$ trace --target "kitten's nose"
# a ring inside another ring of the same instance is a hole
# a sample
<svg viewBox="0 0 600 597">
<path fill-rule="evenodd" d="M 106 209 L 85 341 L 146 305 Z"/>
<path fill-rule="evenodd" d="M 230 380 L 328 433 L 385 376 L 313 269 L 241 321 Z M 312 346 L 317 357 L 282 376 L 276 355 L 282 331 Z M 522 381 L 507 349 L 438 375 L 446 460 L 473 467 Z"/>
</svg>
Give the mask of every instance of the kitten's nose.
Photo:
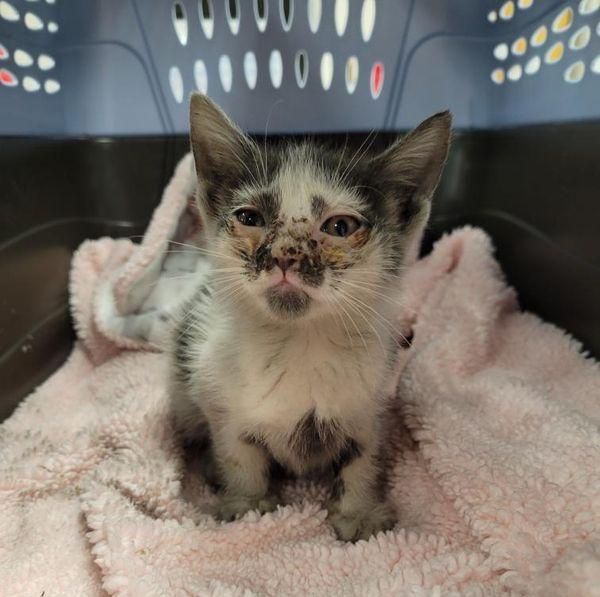
<svg viewBox="0 0 600 597">
<path fill-rule="evenodd" d="M 281 270 L 284 274 L 288 269 L 291 269 L 298 261 L 294 258 L 289 257 L 274 257 L 274 262 Z"/>
</svg>

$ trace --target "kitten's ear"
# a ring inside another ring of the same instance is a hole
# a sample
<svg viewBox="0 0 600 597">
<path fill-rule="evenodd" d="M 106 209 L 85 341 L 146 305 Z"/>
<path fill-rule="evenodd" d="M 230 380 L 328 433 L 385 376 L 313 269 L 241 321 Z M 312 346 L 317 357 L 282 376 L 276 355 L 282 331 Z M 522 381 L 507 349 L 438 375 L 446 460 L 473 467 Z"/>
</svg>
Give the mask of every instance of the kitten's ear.
<svg viewBox="0 0 600 597">
<path fill-rule="evenodd" d="M 214 102 L 206 96 L 195 92 L 191 97 L 190 104 L 190 130 L 191 144 L 198 176 L 208 183 L 225 178 L 238 176 L 247 152 L 251 150 L 249 142 L 242 132 Z"/>
<path fill-rule="evenodd" d="M 452 117 L 448 110 L 434 115 L 424 121 L 410 133 L 398 140 L 394 144 L 375 159 L 380 168 L 380 174 L 385 185 L 390 185 L 403 201 L 403 210 L 408 216 L 420 211 L 420 207 L 430 199 L 439 182 L 447 157 L 450 141 Z"/>
</svg>

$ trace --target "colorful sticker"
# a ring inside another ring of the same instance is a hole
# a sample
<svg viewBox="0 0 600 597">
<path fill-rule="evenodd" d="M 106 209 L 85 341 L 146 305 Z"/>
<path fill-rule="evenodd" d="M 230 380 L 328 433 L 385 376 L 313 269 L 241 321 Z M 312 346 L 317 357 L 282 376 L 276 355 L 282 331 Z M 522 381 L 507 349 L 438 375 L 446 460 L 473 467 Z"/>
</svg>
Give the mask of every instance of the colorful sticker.
<svg viewBox="0 0 600 597">
<path fill-rule="evenodd" d="M 548 64 L 554 64 L 560 61 L 564 54 L 564 44 L 561 42 L 557 42 L 550 47 L 545 56 L 545 62 Z"/>
<path fill-rule="evenodd" d="M 512 53 L 517 56 L 520 56 L 526 53 L 527 47 L 527 41 L 525 37 L 521 37 L 514 41 L 511 47 Z"/>
<path fill-rule="evenodd" d="M 556 33 L 561 33 L 567 31 L 571 26 L 573 22 L 574 14 L 572 7 L 567 7 L 560 12 L 555 18 L 552 24 L 552 31 Z"/>
<path fill-rule="evenodd" d="M 583 78 L 585 74 L 586 67 L 583 61 L 577 61 L 571 65 L 565 70 L 564 74 L 564 78 L 565 82 L 572 83 L 579 83 Z"/>
<path fill-rule="evenodd" d="M 503 68 L 497 68 L 492 71 L 491 75 L 491 79 L 494 83 L 499 85 L 505 82 L 505 72 Z"/>
<path fill-rule="evenodd" d="M 18 85 L 18 79 L 12 72 L 4 68 L 0 68 L 0 83 L 5 86 L 10 87 L 14 87 Z"/>
<path fill-rule="evenodd" d="M 382 62 L 376 62 L 373 66 L 371 72 L 370 82 L 371 92 L 373 99 L 377 99 L 380 95 L 383 87 L 384 79 L 384 66 Z"/>
<path fill-rule="evenodd" d="M 499 14 L 500 18 L 504 20 L 509 20 L 513 18 L 515 11 L 515 6 L 513 1 L 509 0 L 502 5 L 500 9 Z"/>
</svg>

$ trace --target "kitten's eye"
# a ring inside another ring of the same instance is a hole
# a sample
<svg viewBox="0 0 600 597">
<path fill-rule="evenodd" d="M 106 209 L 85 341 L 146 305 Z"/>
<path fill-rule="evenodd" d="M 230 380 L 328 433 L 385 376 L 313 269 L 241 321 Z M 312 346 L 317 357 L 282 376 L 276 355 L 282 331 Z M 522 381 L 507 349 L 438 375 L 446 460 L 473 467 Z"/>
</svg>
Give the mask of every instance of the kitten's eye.
<svg viewBox="0 0 600 597">
<path fill-rule="evenodd" d="M 263 217 L 258 210 L 248 208 L 244 208 L 235 212 L 234 214 L 237 219 L 242 225 L 250 227 L 263 227 L 265 224 Z"/>
<path fill-rule="evenodd" d="M 360 228 L 361 224 L 359 220 L 352 216 L 335 216 L 325 221 L 320 230 L 332 236 L 342 237 L 346 237 L 350 236 Z"/>
</svg>

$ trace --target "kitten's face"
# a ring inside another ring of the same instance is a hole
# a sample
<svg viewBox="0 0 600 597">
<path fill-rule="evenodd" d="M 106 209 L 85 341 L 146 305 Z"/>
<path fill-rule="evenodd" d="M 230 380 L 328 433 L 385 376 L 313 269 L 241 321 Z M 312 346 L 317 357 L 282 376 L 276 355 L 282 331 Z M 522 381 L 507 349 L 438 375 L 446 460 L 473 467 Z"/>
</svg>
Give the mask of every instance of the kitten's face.
<svg viewBox="0 0 600 597">
<path fill-rule="evenodd" d="M 376 157 L 360 151 L 337 151 L 306 144 L 266 150 L 258 147 L 241 134 L 215 105 L 203 96 L 195 95 L 192 99 L 192 142 L 200 184 L 199 203 L 208 231 L 217 271 L 216 278 L 221 280 L 223 292 L 235 297 L 249 299 L 275 320 L 294 320 L 331 315 L 340 319 L 340 324 L 370 316 L 399 280 L 407 248 L 424 227 L 429 211 L 429 199 L 438 181 L 447 153 L 450 119 L 446 113 L 429 120 L 403 142 Z"/>
<path fill-rule="evenodd" d="M 219 264 L 225 267 L 239 267 L 242 290 L 251 296 L 272 315 L 279 318 L 293 318 L 324 313 L 333 310 L 357 308 L 353 295 L 365 295 L 386 278 L 386 273 L 396 271 L 398 251 L 390 250 L 387 244 L 392 243 L 389 226 L 385 226 L 366 193 L 362 193 L 336 180 L 336 165 L 318 163 L 325 155 L 308 146 L 297 146 L 269 155 L 272 174 L 267 179 L 257 171 L 229 194 L 226 208 L 221 211 L 216 231 L 215 249 L 226 256 Z"/>
</svg>

